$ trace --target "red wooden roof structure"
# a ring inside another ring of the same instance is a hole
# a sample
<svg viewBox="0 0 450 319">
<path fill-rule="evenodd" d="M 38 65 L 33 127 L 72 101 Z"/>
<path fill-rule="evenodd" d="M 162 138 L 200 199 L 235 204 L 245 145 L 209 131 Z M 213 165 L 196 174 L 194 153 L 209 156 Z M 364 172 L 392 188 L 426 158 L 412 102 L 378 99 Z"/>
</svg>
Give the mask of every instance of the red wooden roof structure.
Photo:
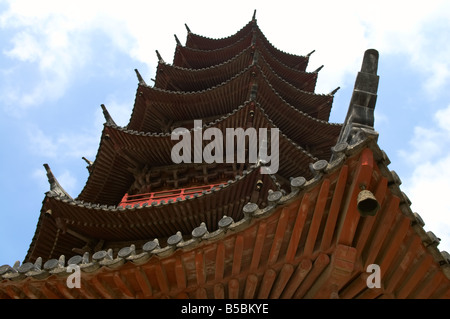
<svg viewBox="0 0 450 319">
<path fill-rule="evenodd" d="M 24 262 L 0 267 L 0 298 L 352 298 L 450 298 L 450 254 L 438 250 L 439 238 L 423 229 L 424 223 L 418 214 L 411 211 L 409 198 L 400 189 L 400 177 L 388 168 L 390 160 L 377 143 L 378 134 L 373 127 L 373 113 L 377 95 L 378 77 L 377 73 L 378 51 L 367 50 L 357 77 L 347 116 L 342 124 L 329 123 L 329 118 L 335 90 L 328 94 L 314 93 L 319 70 L 306 72 L 310 54 L 303 56 L 289 54 L 279 50 L 267 40 L 254 18 L 233 36 L 220 39 L 207 38 L 188 31 L 185 46 L 178 40 L 172 65 L 165 63 L 158 53 L 159 62 L 153 86 L 147 85 L 137 70 L 138 84 L 133 110 L 127 127 L 118 127 L 102 104 L 106 120 L 95 160 L 89 163 L 89 176 L 78 198 L 72 198 L 56 180 L 49 166 L 45 164 L 50 187 L 44 198 L 34 237 Z M 279 128 L 279 170 L 272 174 L 261 174 L 262 163 L 173 163 L 170 151 L 178 141 L 170 139 L 174 128 L 185 127 L 193 138 L 195 132 L 193 121 L 203 120 L 203 128 Z M 68 268 L 74 264 L 81 268 L 81 288 L 67 287 Z M 380 287 L 369 288 L 367 267 L 374 264 L 382 271 Z"/>
</svg>

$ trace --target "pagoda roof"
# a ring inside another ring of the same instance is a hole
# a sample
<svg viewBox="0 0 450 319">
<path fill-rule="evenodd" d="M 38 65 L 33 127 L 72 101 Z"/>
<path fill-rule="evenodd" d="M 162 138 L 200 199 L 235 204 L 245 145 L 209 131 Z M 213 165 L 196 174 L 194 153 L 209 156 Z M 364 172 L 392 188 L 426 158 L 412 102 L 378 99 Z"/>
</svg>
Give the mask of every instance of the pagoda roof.
<svg viewBox="0 0 450 319">
<path fill-rule="evenodd" d="M 307 72 L 297 70 L 287 67 L 271 56 L 264 47 L 255 49 L 255 45 L 251 45 L 232 58 L 222 63 L 199 69 L 181 67 L 160 61 L 156 72 L 155 87 L 167 90 L 190 92 L 195 91 L 199 91 L 216 86 L 226 81 L 246 68 L 254 62 L 256 52 L 270 67 L 278 76 L 298 89 L 314 93 L 318 72 Z"/>
<path fill-rule="evenodd" d="M 28 253 L 27 260 L 36 260 L 39 256 L 51 259 L 63 254 L 68 257 L 75 255 L 73 248 L 82 248 L 90 244 L 92 250 L 97 243 L 102 242 L 109 247 L 129 242 L 137 242 L 151 238 L 166 239 L 178 231 L 188 234 L 203 221 L 210 230 L 216 230 L 217 222 L 225 215 L 237 220 L 242 219 L 242 211 L 244 204 L 252 198 L 258 179 L 262 180 L 263 186 L 256 198 L 258 205 L 265 206 L 268 189 L 278 189 L 272 178 L 268 175 L 260 175 L 259 166 L 253 165 L 249 171 L 244 171 L 242 176 L 237 176 L 232 180 L 225 181 L 211 191 L 204 192 L 187 198 L 181 198 L 157 203 L 128 206 L 127 207 L 102 205 L 79 200 L 72 200 L 54 193 L 48 193 L 44 200 L 40 218 L 40 224 Z"/>
<path fill-rule="evenodd" d="M 296 178 L 291 181 L 292 190 L 284 195 L 278 191 L 267 193 L 267 206 L 262 207 L 257 203 L 244 203 L 239 219 L 232 219 L 226 216 L 215 222 L 220 226 L 213 231 L 205 224 L 206 216 L 191 220 L 193 228 L 190 236 L 182 236 L 178 225 L 169 228 L 161 240 L 151 237 L 145 242 L 123 243 L 120 249 L 99 250 L 66 260 L 64 255 L 43 262 L 44 256 L 34 262 L 1 267 L 0 298 L 261 298 L 450 298 L 450 255 L 438 250 L 436 237 L 423 229 L 424 223 L 418 214 L 411 212 L 409 200 L 400 189 L 397 175 L 388 169 L 389 160 L 373 138 L 367 137 L 351 145 L 345 143 L 336 145 L 336 157 L 325 166 L 311 179 Z M 83 212 L 73 215 L 71 200 L 48 196 L 45 203 L 57 206 L 65 217 L 74 221 L 70 225 L 99 223 L 98 214 L 110 214 L 125 227 L 136 227 L 135 223 L 157 211 L 155 207 L 148 207 L 113 211 L 105 208 L 79 207 Z M 361 191 L 361 183 L 374 194 L 381 207 L 375 216 L 365 216 L 358 212 L 355 199 Z M 65 268 L 70 264 L 79 264 L 82 280 L 81 289 L 68 289 L 65 283 L 68 273 Z M 375 262 L 383 269 L 380 288 L 369 288 L 366 283 L 369 273 L 366 268 Z M 213 199 L 213 193 L 161 206 L 162 210 Z M 252 171 L 231 185 L 215 191 L 219 193 L 246 183 L 239 183 L 251 177 L 257 171 Z M 57 216 L 46 216 L 48 223 Z M 127 220 L 134 213 L 137 219 Z M 121 227 L 116 227 L 115 231 L 122 231 Z M 175 231 L 169 238 L 167 234 Z"/>
<path fill-rule="evenodd" d="M 265 36 L 257 24 L 256 20 L 252 20 L 240 30 L 233 35 L 229 37 L 218 39 L 210 38 L 190 32 L 188 32 L 185 47 L 178 43 L 174 58 L 174 64 L 193 68 L 197 68 L 204 63 L 200 57 L 204 55 L 210 55 L 211 51 L 215 53 L 211 56 L 216 56 L 216 58 L 231 57 L 233 52 L 237 52 L 239 46 L 241 48 L 247 44 L 254 44 L 258 43 L 266 48 L 274 58 L 289 67 L 295 69 L 305 71 L 309 60 L 309 55 L 304 56 L 287 53 L 276 48 Z M 209 56 L 205 61 L 212 61 Z"/>
<path fill-rule="evenodd" d="M 251 33 L 255 22 L 251 19 L 247 24 L 235 33 L 227 37 L 221 38 L 211 38 L 200 35 L 193 33 L 189 28 L 187 34 L 185 46 L 191 48 L 201 50 L 208 50 L 227 47 L 237 42 L 242 38 Z"/>
<path fill-rule="evenodd" d="M 129 130 L 106 122 L 102 135 L 99 149 L 88 179 L 84 188 L 77 199 L 107 205 L 117 205 L 134 180 L 132 169 L 147 166 L 159 167 L 173 164 L 171 156 L 171 150 L 178 140 L 171 140 L 171 133 L 147 133 Z M 280 130 L 279 139 L 279 149 L 280 163 L 279 174 L 286 179 L 297 174 L 308 177 L 310 173 L 308 165 L 318 159 L 290 139 Z M 254 111 L 252 127 L 256 129 L 263 128 L 276 128 L 258 104 L 249 102 L 213 122 L 205 123 L 202 129 L 213 127 L 217 128 L 224 132 L 229 127 L 246 127 L 249 121 L 250 111 Z M 194 130 L 190 128 L 191 140 L 193 140 Z M 209 143 L 203 140 L 202 149 Z"/>
<path fill-rule="evenodd" d="M 327 141 L 331 137 L 339 135 L 341 124 L 336 124 L 307 115 L 307 111 L 327 118 L 334 96 L 330 94 L 322 95 L 296 89 L 281 79 L 273 76 L 273 86 L 265 75 L 263 69 L 257 65 L 251 65 L 232 78 L 218 86 L 197 92 L 187 92 L 169 91 L 143 85 L 139 85 L 134 108 L 127 129 L 146 132 L 160 132 L 169 131 L 170 127 L 174 122 L 206 118 L 226 114 L 247 101 L 253 99 L 260 104 L 271 119 L 270 110 L 275 110 L 278 114 L 280 109 L 286 110 L 291 109 L 295 111 L 289 114 L 295 117 L 287 122 L 297 126 L 302 123 L 305 129 L 315 133 L 312 139 L 317 140 L 323 136 Z M 296 105 L 290 105 L 276 89 L 294 94 L 297 99 L 288 99 Z M 275 124 L 284 131 L 285 121 Z M 297 144 L 302 145 L 302 141 L 298 139 Z M 330 146 L 334 144 L 336 140 L 332 140 Z M 301 138 L 309 139 L 308 135 Z M 305 143 L 311 143 L 308 139 Z"/>
</svg>

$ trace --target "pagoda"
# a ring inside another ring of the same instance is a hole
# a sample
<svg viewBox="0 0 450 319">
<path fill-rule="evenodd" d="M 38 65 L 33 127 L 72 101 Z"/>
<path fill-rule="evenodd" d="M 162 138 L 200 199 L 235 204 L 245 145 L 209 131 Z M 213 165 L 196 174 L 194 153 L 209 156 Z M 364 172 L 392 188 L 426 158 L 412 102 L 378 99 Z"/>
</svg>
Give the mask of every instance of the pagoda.
<svg viewBox="0 0 450 319">
<path fill-rule="evenodd" d="M 336 89 L 328 94 L 317 94 L 315 88 L 320 68 L 312 72 L 306 70 L 310 55 L 293 55 L 279 50 L 265 38 L 253 14 L 252 19 L 236 33 L 226 38 L 214 39 L 195 34 L 188 27 L 185 46 L 177 38 L 173 64 L 166 63 L 157 51 L 158 63 L 153 85 L 147 84 L 136 69 L 138 82 L 133 109 L 127 127 L 118 126 L 103 104 L 105 121 L 95 161 L 87 160 L 89 175 L 83 189 L 76 198 L 72 198 L 57 181 L 49 166 L 44 163 L 50 186 L 43 201 L 35 233 L 24 261 L 0 267 L 0 299 L 165 298 L 217 299 L 380 298 L 450 298 L 450 254 L 438 249 L 439 239 L 431 232 L 424 231 L 424 222 L 418 214 L 411 211 L 408 196 L 400 190 L 401 179 L 387 167 L 391 161 L 377 143 L 378 134 L 374 129 L 374 113 L 379 78 L 377 74 L 378 52 L 372 48 L 365 52 L 356 80 L 347 115 L 342 124 L 330 123 L 329 118 Z M 241 138 L 225 133 L 229 128 L 268 133 L 256 145 L 267 146 L 265 156 L 252 157 L 255 142 L 250 135 Z M 174 151 L 182 140 L 193 147 L 190 154 L 185 147 L 182 151 L 183 161 L 174 161 Z M 209 129 L 223 133 L 222 139 L 207 139 L 204 133 Z M 214 159 L 202 157 L 214 145 L 214 152 L 208 152 Z M 225 153 L 219 142 L 233 147 Z"/>
</svg>

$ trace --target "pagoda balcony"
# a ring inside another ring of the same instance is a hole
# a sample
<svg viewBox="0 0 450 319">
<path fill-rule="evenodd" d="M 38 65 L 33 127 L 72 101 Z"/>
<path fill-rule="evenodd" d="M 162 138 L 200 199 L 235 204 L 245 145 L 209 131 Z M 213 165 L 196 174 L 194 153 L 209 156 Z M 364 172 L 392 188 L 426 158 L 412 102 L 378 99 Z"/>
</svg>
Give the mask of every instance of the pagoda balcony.
<svg viewBox="0 0 450 319">
<path fill-rule="evenodd" d="M 220 183 L 216 184 L 212 184 L 172 190 L 168 190 L 156 192 L 137 194 L 133 195 L 125 194 L 120 203 L 118 207 L 125 207 L 129 205 L 133 206 L 137 204 L 142 205 L 146 203 L 150 205 L 154 203 L 158 204 L 164 201 L 175 200 L 180 199 L 184 199 L 188 196 L 193 196 L 201 194 L 213 190 L 214 186 L 215 188 L 224 183 Z"/>
</svg>

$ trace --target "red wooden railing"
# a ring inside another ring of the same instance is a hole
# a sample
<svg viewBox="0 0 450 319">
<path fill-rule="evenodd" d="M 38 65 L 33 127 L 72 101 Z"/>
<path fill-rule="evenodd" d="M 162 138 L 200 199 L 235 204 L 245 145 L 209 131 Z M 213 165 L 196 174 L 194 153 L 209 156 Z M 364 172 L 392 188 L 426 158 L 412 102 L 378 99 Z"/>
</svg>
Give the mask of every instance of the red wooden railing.
<svg viewBox="0 0 450 319">
<path fill-rule="evenodd" d="M 156 192 L 140 194 L 132 195 L 125 194 L 122 200 L 118 206 L 120 207 L 124 207 L 128 205 L 135 206 L 133 205 L 139 204 L 141 205 L 145 203 L 151 204 L 154 202 L 160 203 L 163 200 L 167 201 L 171 199 L 175 199 L 180 198 L 184 199 L 187 196 L 196 194 L 200 194 L 205 191 L 210 191 L 214 187 L 221 185 L 222 184 L 209 184 L 211 185 L 206 185 L 187 188 L 171 190 Z"/>
</svg>

